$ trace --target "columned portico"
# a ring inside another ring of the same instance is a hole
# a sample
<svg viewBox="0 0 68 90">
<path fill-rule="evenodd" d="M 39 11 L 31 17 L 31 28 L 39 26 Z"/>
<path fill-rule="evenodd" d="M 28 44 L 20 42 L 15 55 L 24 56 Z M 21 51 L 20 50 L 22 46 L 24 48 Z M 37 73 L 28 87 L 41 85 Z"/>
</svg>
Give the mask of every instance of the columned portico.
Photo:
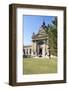
<svg viewBox="0 0 68 90">
<path fill-rule="evenodd" d="M 45 42 L 47 41 L 43 40 L 42 41 L 40 40 L 36 40 L 32 42 L 32 56 L 34 56 L 45 57 L 47 54 L 47 50 L 46 43 Z"/>
<path fill-rule="evenodd" d="M 31 51 L 31 55 L 29 49 L 27 48 L 26 52 L 29 56 L 29 54 L 33 57 L 43 57 L 47 56 L 49 52 L 48 49 L 48 36 L 46 32 L 47 26 L 46 28 L 45 23 L 44 21 L 42 26 L 41 24 L 41 26 L 38 33 L 36 35 L 33 31 L 32 40 Z"/>
</svg>

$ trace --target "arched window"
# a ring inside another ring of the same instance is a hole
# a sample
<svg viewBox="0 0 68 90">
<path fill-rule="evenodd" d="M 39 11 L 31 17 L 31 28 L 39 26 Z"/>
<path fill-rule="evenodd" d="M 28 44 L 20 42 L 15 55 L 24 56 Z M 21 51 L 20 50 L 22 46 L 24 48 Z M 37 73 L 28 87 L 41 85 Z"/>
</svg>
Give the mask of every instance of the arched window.
<svg viewBox="0 0 68 90">
<path fill-rule="evenodd" d="M 30 55 L 31 53 L 31 48 L 30 50 Z"/>
<path fill-rule="evenodd" d="M 25 49 L 23 49 L 23 54 L 25 54 Z"/>
</svg>

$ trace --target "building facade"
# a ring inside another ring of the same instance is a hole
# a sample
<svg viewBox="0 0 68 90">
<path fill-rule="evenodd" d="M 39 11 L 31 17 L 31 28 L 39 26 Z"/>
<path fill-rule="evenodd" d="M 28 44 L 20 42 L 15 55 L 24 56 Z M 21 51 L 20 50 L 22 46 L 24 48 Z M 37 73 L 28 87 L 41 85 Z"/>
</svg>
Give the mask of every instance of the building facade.
<svg viewBox="0 0 68 90">
<path fill-rule="evenodd" d="M 38 33 L 36 35 L 33 31 L 32 40 L 32 45 L 27 46 L 29 45 L 25 46 L 23 46 L 23 55 L 29 55 L 35 57 L 45 57 L 49 55 L 49 51 L 48 40 L 48 36 L 46 32 L 47 28 L 45 24 L 45 22 L 43 22 L 43 23 L 39 29 Z"/>
</svg>

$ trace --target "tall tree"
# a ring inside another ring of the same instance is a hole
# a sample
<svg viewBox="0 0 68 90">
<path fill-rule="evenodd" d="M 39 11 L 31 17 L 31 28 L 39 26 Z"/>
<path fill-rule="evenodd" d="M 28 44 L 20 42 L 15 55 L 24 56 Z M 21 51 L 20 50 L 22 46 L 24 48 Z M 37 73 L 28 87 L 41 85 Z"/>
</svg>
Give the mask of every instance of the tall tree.
<svg viewBox="0 0 68 90">
<path fill-rule="evenodd" d="M 49 52 L 52 56 L 53 55 L 57 56 L 57 17 L 55 17 L 55 19 L 51 22 L 53 23 L 47 26 L 47 30 L 46 31 L 48 35 L 49 47 Z"/>
</svg>

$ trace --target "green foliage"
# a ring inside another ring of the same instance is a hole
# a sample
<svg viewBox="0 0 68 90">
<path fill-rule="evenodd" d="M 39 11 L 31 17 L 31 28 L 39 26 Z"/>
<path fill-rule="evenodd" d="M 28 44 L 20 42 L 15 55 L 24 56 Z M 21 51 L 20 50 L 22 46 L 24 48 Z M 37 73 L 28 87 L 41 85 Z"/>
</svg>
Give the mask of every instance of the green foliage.
<svg viewBox="0 0 68 90">
<path fill-rule="evenodd" d="M 46 33 L 47 31 L 48 36 L 49 46 L 50 54 L 53 55 L 57 56 L 57 18 L 55 18 L 52 22 L 52 24 L 48 25 L 47 28 Z"/>
<path fill-rule="evenodd" d="M 31 58 L 31 55 L 23 55 L 23 58 Z"/>
</svg>

